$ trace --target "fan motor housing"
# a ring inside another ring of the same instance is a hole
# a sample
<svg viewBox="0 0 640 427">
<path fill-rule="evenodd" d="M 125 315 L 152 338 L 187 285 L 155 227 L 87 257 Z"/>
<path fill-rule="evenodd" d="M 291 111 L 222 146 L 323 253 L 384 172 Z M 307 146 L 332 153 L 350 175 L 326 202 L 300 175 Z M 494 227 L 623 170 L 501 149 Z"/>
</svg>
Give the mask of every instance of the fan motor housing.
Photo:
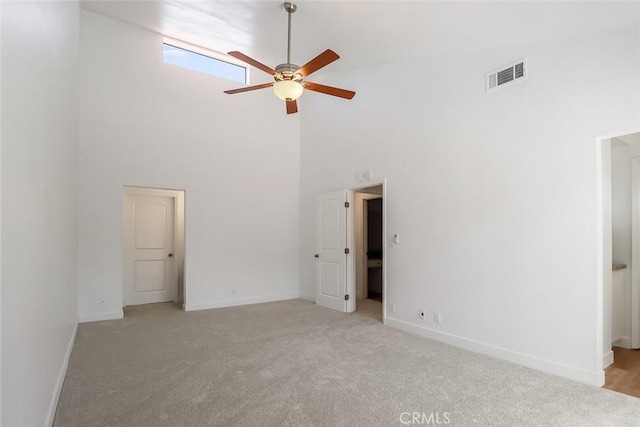
<svg viewBox="0 0 640 427">
<path fill-rule="evenodd" d="M 276 73 L 274 77 L 278 81 L 285 80 L 289 80 L 302 81 L 303 77 L 298 71 L 301 68 L 295 64 L 287 63 L 277 65 L 275 68 Z"/>
</svg>

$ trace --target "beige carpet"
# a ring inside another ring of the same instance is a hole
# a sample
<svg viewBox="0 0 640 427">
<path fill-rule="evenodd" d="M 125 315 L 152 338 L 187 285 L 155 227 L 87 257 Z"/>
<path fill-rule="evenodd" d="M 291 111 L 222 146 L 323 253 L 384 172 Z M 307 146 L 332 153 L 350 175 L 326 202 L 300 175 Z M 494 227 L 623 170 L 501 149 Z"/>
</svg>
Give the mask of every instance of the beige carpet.
<svg viewBox="0 0 640 427">
<path fill-rule="evenodd" d="M 341 314 L 301 300 L 184 313 L 175 304 L 157 304 L 127 309 L 124 320 L 89 323 L 80 325 L 54 424 L 58 427 L 121 426 L 369 426 L 445 424 L 459 426 L 640 426 L 640 399 L 577 383 L 469 352 L 386 327 L 380 323 L 380 304 L 369 301 L 355 314 Z M 415 414 L 418 423 L 410 424 Z"/>
</svg>

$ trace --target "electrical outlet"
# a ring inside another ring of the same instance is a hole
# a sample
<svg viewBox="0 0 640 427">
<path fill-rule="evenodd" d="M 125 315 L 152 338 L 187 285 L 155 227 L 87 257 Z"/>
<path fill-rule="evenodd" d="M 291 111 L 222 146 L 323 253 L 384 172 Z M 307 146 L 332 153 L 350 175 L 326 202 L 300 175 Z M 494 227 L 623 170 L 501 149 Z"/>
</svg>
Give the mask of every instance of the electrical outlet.
<svg viewBox="0 0 640 427">
<path fill-rule="evenodd" d="M 420 310 L 419 312 L 419 316 L 421 320 L 422 318 L 424 321 L 425 317 L 425 312 L 424 310 Z"/>
<path fill-rule="evenodd" d="M 395 308 L 395 303 L 392 303 L 391 306 L 391 312 L 394 313 L 395 313 L 396 307 Z"/>
<path fill-rule="evenodd" d="M 441 313 L 437 312 L 435 312 L 433 317 L 434 321 L 434 323 L 439 324 L 441 324 Z"/>
</svg>

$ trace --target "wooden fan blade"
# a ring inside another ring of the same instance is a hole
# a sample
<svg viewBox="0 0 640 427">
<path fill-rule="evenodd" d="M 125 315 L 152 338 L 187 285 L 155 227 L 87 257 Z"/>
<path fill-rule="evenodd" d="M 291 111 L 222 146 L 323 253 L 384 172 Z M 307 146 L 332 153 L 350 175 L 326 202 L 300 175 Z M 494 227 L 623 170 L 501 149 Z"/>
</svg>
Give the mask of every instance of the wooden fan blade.
<svg viewBox="0 0 640 427">
<path fill-rule="evenodd" d="M 340 58 L 338 54 L 331 50 L 327 49 L 299 69 L 298 72 L 302 74 L 303 77 L 306 77 L 316 71 L 331 63 Z"/>
<path fill-rule="evenodd" d="M 286 101 L 286 106 L 287 114 L 293 114 L 298 112 L 297 105 L 297 101 L 295 100 L 291 101 Z"/>
<path fill-rule="evenodd" d="M 224 91 L 224 93 L 228 94 L 232 94 L 250 91 L 266 88 L 273 86 L 274 83 L 267 83 L 259 85 L 245 87 L 231 90 Z"/>
<path fill-rule="evenodd" d="M 261 63 L 256 60 L 245 55 L 240 52 L 236 51 L 231 51 L 233 52 L 228 52 L 228 56 L 229 55 L 238 59 L 263 71 L 272 75 L 275 75 L 275 70 Z"/>
<path fill-rule="evenodd" d="M 309 90 L 326 94 L 347 99 L 351 99 L 357 94 L 353 91 L 338 88 L 305 81 L 304 84 L 305 88 Z"/>
</svg>

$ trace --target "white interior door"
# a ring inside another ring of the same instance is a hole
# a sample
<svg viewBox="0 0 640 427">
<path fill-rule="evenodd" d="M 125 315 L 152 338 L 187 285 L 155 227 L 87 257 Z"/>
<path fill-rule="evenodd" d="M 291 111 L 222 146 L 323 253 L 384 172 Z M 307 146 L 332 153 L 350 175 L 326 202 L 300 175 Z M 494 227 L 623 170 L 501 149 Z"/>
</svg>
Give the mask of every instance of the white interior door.
<svg viewBox="0 0 640 427">
<path fill-rule="evenodd" d="M 316 304 L 339 311 L 346 312 L 347 308 L 347 301 L 345 297 L 347 293 L 347 255 L 345 250 L 347 246 L 347 226 L 346 189 L 319 195 L 316 200 Z"/>
<path fill-rule="evenodd" d="M 174 253 L 175 201 L 174 197 L 136 194 L 127 194 L 126 198 L 125 229 L 125 305 L 134 305 L 159 302 L 174 301 L 177 295 L 177 278 Z"/>
</svg>

